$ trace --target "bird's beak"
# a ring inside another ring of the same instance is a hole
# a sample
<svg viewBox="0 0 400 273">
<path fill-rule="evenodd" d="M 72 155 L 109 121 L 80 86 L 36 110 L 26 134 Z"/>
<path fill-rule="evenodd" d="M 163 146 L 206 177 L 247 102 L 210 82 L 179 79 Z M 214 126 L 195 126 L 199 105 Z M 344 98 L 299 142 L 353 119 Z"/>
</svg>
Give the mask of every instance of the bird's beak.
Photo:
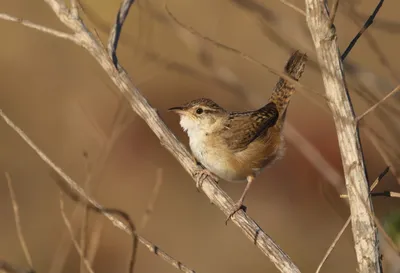
<svg viewBox="0 0 400 273">
<path fill-rule="evenodd" d="M 183 114 L 185 111 L 184 107 L 178 106 L 180 107 L 173 107 L 168 109 L 168 111 L 171 111 L 179 114 Z"/>
</svg>

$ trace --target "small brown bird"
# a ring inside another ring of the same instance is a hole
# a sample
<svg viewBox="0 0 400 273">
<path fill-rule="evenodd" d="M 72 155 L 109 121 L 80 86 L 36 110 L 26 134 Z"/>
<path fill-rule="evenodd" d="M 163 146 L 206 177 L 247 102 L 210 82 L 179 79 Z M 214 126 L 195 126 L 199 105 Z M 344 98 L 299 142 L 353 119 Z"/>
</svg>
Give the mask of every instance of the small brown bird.
<svg viewBox="0 0 400 273">
<path fill-rule="evenodd" d="M 197 181 L 197 187 L 199 187 L 205 175 L 211 175 L 215 180 L 219 177 L 228 181 L 247 181 L 246 187 L 232 212 L 227 219 L 227 221 L 242 207 L 245 197 L 256 175 L 265 167 L 270 165 L 282 156 L 284 143 L 282 131 L 287 109 L 291 96 L 295 90 L 294 86 L 287 81 L 281 78 L 277 84 L 267 104 L 258 110 L 243 112 L 229 112 L 211 100 L 204 98 L 197 99 L 178 107 L 168 109 L 180 114 L 180 125 L 188 134 L 191 151 L 198 162 L 207 168 L 200 172 Z M 299 79 L 303 72 L 307 59 L 306 55 L 296 51 L 289 60 L 284 71 L 295 80 Z"/>
</svg>

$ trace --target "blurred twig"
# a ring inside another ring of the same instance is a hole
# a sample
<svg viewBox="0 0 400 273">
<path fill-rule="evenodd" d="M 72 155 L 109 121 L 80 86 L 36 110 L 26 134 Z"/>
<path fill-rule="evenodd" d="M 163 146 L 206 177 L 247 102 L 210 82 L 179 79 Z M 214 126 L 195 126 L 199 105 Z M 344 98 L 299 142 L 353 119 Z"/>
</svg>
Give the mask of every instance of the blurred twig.
<svg viewBox="0 0 400 273">
<path fill-rule="evenodd" d="M 153 212 L 155 203 L 158 197 L 162 183 L 163 183 L 163 170 L 162 168 L 158 168 L 156 172 L 156 181 L 152 192 L 148 202 L 147 207 L 141 221 L 140 228 L 141 231 L 144 230 Z"/>
<path fill-rule="evenodd" d="M 13 209 L 16 228 L 19 241 L 23 251 L 25 257 L 30 268 L 34 269 L 33 268 L 32 258 L 23 235 L 22 228 L 19 211 L 19 208 L 15 193 L 13 188 L 12 181 L 10 175 L 6 171 L 5 175 L 7 182 L 11 199 Z"/>
<path fill-rule="evenodd" d="M 289 2 L 285 0 L 280 0 L 280 2 L 281 2 L 285 5 L 291 8 L 297 12 L 303 15 L 303 16 L 307 16 L 306 15 L 305 11 L 304 11 L 300 8 Z"/>
<path fill-rule="evenodd" d="M 379 11 L 381 7 L 383 4 L 384 0 L 379 0 L 379 2 L 375 9 L 371 15 L 367 20 L 364 25 L 350 43 L 344 52 L 341 57 L 343 61 L 345 59 L 357 42 L 358 40 L 368 27 L 373 23 L 374 19 Z"/>
<path fill-rule="evenodd" d="M 383 98 L 372 106 L 362 114 L 357 117 L 357 121 L 359 121 L 361 120 L 367 115 L 374 110 L 381 104 L 385 101 L 390 97 L 396 93 L 400 90 L 400 85 L 399 85 L 396 87 Z"/>
<path fill-rule="evenodd" d="M 18 268 L 15 266 L 3 260 L 0 260 L 0 271 L 3 271 L 7 273 L 34 273 L 36 272 L 32 269 L 26 269 Z"/>
<path fill-rule="evenodd" d="M 79 246 L 79 244 L 75 238 L 74 237 L 74 231 L 73 231 L 70 223 L 65 213 L 64 207 L 63 196 L 61 191 L 60 193 L 60 211 L 65 225 L 70 235 L 70 238 L 73 243 L 75 247 L 75 248 L 84 264 L 89 273 L 94 273 L 94 272 L 90 264 L 86 258 L 85 259 L 85 254 L 83 249 Z"/>
<path fill-rule="evenodd" d="M 316 273 L 319 273 L 322 267 L 328 258 L 346 229 L 349 225 L 351 221 L 351 217 L 349 217 L 339 232 L 330 246 L 327 251 L 320 263 L 316 271 Z M 378 184 L 383 178 L 387 173 L 389 171 L 389 167 L 387 167 L 375 180 L 372 184 L 370 188 L 370 192 L 372 192 Z"/>
</svg>

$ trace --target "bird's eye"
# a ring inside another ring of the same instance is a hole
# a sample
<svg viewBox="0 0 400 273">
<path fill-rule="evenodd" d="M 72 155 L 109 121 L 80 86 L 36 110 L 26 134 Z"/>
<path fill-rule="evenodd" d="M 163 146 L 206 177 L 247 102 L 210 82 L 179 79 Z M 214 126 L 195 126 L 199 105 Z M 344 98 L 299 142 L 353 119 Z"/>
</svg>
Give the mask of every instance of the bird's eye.
<svg viewBox="0 0 400 273">
<path fill-rule="evenodd" d="M 198 108 L 196 111 L 197 114 L 202 114 L 203 113 L 203 109 L 202 108 Z"/>
</svg>

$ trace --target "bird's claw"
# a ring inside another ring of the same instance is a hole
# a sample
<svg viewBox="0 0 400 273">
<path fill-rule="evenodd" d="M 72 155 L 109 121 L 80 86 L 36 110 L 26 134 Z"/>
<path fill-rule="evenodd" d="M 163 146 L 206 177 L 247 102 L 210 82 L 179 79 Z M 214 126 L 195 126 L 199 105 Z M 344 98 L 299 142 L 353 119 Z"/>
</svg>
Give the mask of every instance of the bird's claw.
<svg viewBox="0 0 400 273">
<path fill-rule="evenodd" d="M 226 220 L 225 223 L 227 225 L 229 221 L 233 216 L 234 215 L 238 212 L 238 211 L 243 210 L 245 213 L 247 209 L 246 206 L 244 206 L 242 202 L 239 202 L 235 204 L 233 210 L 229 215 Z"/>
<path fill-rule="evenodd" d="M 197 173 L 194 174 L 196 178 L 196 187 L 199 192 L 200 190 L 200 189 L 204 181 L 207 177 L 211 177 L 214 181 L 218 182 L 219 178 L 210 171 L 207 169 L 203 169 L 201 170 L 195 172 Z"/>
</svg>

